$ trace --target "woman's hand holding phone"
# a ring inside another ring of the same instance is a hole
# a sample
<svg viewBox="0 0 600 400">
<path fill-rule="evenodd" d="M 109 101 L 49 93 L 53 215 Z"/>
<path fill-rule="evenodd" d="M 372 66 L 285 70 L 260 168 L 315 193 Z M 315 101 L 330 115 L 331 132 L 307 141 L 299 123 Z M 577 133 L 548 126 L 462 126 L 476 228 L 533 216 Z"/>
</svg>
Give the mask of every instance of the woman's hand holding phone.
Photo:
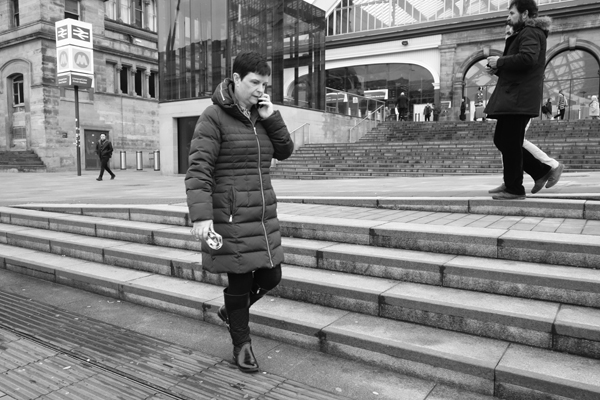
<svg viewBox="0 0 600 400">
<path fill-rule="evenodd" d="M 258 100 L 257 108 L 259 114 L 262 119 L 266 119 L 272 115 L 274 111 L 273 106 L 271 102 L 270 97 L 268 94 L 264 93 Z"/>
</svg>

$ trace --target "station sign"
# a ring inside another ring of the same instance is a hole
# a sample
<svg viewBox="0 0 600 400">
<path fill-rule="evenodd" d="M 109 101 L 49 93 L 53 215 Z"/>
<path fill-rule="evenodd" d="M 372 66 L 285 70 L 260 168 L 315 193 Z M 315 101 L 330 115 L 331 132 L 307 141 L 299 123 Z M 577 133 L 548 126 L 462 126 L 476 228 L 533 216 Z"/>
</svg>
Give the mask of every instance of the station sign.
<svg viewBox="0 0 600 400">
<path fill-rule="evenodd" d="M 93 47 L 93 37 L 92 24 L 72 19 L 64 19 L 55 23 L 56 37 L 56 43 L 57 47 L 67 46 L 70 45 L 92 49 Z"/>
<path fill-rule="evenodd" d="M 64 19 L 55 23 L 56 42 L 57 52 L 57 85 L 65 87 L 70 87 L 77 86 L 83 88 L 90 88 L 94 86 L 93 32 L 92 24 L 72 19 Z"/>
<path fill-rule="evenodd" d="M 73 46 L 66 46 L 57 48 L 57 72 L 58 74 L 69 71 L 78 72 L 93 75 L 94 69 L 93 50 L 85 48 L 80 48 Z"/>
</svg>

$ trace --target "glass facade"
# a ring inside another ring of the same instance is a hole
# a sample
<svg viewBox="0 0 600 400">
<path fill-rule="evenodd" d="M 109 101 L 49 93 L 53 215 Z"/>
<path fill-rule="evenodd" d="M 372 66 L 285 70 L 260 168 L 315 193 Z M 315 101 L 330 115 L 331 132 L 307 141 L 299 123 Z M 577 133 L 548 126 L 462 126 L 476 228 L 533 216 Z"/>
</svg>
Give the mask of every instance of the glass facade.
<svg viewBox="0 0 600 400">
<path fill-rule="evenodd" d="M 274 103 L 292 105 L 316 109 L 324 109 L 325 97 L 325 12 L 301 0 L 161 0 L 159 4 L 159 35 L 160 101 L 169 101 L 208 97 L 223 79 L 230 76 L 233 61 L 238 53 L 244 50 L 258 51 L 266 56 L 272 67 L 271 83 L 268 90 Z M 305 74 L 307 79 L 285 96 L 284 81 Z"/>
<path fill-rule="evenodd" d="M 384 0 L 340 0 L 338 4 L 328 17 L 327 28 L 329 35 L 338 35 L 356 32 L 369 31 L 421 23 L 430 23 L 434 21 L 499 12 L 506 12 L 511 0 Z M 574 1 L 572 0 L 537 0 L 538 6 Z"/>
<path fill-rule="evenodd" d="M 330 69 L 326 71 L 326 84 L 327 88 L 384 101 L 393 109 L 397 98 L 401 92 L 405 92 L 409 100 L 409 113 L 412 113 L 414 104 L 434 103 L 434 79 L 431 73 L 424 67 L 413 64 L 406 64 L 388 63 L 386 64 L 372 64 Z M 337 101 L 336 107 L 345 107 Z M 369 111 L 373 111 L 370 106 L 365 106 Z M 350 102 L 346 107 L 351 107 Z M 330 101 L 334 99 L 332 94 Z M 344 110 L 339 111 L 345 114 Z"/>
</svg>

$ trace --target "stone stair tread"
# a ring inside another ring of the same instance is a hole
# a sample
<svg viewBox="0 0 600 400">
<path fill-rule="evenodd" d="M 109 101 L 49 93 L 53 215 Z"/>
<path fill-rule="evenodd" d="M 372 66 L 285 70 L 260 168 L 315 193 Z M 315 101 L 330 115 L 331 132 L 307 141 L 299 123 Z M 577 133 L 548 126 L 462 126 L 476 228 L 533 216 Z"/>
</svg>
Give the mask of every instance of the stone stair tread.
<svg viewBox="0 0 600 400">
<path fill-rule="evenodd" d="M 568 288 L 574 290 L 587 291 L 600 294 L 600 270 L 594 269 L 581 268 L 574 272 L 572 267 L 548 264 L 498 259 L 484 259 L 467 256 L 457 256 L 444 265 L 445 273 L 449 275 L 457 275 L 496 280 L 509 279 L 515 282 Z"/>
<path fill-rule="evenodd" d="M 404 282 L 401 282 L 382 294 L 386 304 L 422 310 L 437 313 L 442 313 L 474 319 L 487 319 L 510 326 L 519 326 L 546 332 L 550 332 L 553 323 L 558 313 L 560 304 L 528 299 L 522 299 L 494 294 L 482 293 L 444 287 Z"/>
<path fill-rule="evenodd" d="M 496 371 L 497 380 L 499 384 L 508 384 L 526 386 L 538 391 L 555 393 L 559 396 L 571 399 L 600 399 L 600 361 L 577 356 L 547 351 L 517 344 L 511 344 L 497 366 Z"/>
<path fill-rule="evenodd" d="M 555 327 L 557 334 L 571 337 L 584 339 L 592 341 L 600 341 L 600 310 L 593 308 L 568 305 L 562 305 L 555 322 Z"/>
<path fill-rule="evenodd" d="M 449 331 L 440 330 L 420 325 L 380 318 L 373 316 L 355 313 L 349 313 L 324 329 L 327 340 L 353 347 L 359 347 L 376 352 L 383 352 L 389 355 L 419 362 L 429 363 L 438 367 L 453 369 L 473 375 L 491 378 L 495 367 L 510 344 L 507 342 Z"/>
</svg>

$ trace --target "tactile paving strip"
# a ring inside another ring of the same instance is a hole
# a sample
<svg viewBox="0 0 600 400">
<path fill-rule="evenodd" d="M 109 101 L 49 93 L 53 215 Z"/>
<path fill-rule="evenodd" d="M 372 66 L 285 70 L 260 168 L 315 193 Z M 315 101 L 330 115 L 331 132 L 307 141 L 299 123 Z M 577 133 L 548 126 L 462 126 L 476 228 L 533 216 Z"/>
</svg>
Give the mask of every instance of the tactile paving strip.
<svg viewBox="0 0 600 400">
<path fill-rule="evenodd" d="M 92 400 L 137 399 L 252 400 L 340 400 L 345 398 L 270 374 L 242 374 L 231 364 L 186 348 L 25 298 L 17 295 L 0 291 L 0 391 L 17 400 L 42 399 L 88 399 Z"/>
</svg>

